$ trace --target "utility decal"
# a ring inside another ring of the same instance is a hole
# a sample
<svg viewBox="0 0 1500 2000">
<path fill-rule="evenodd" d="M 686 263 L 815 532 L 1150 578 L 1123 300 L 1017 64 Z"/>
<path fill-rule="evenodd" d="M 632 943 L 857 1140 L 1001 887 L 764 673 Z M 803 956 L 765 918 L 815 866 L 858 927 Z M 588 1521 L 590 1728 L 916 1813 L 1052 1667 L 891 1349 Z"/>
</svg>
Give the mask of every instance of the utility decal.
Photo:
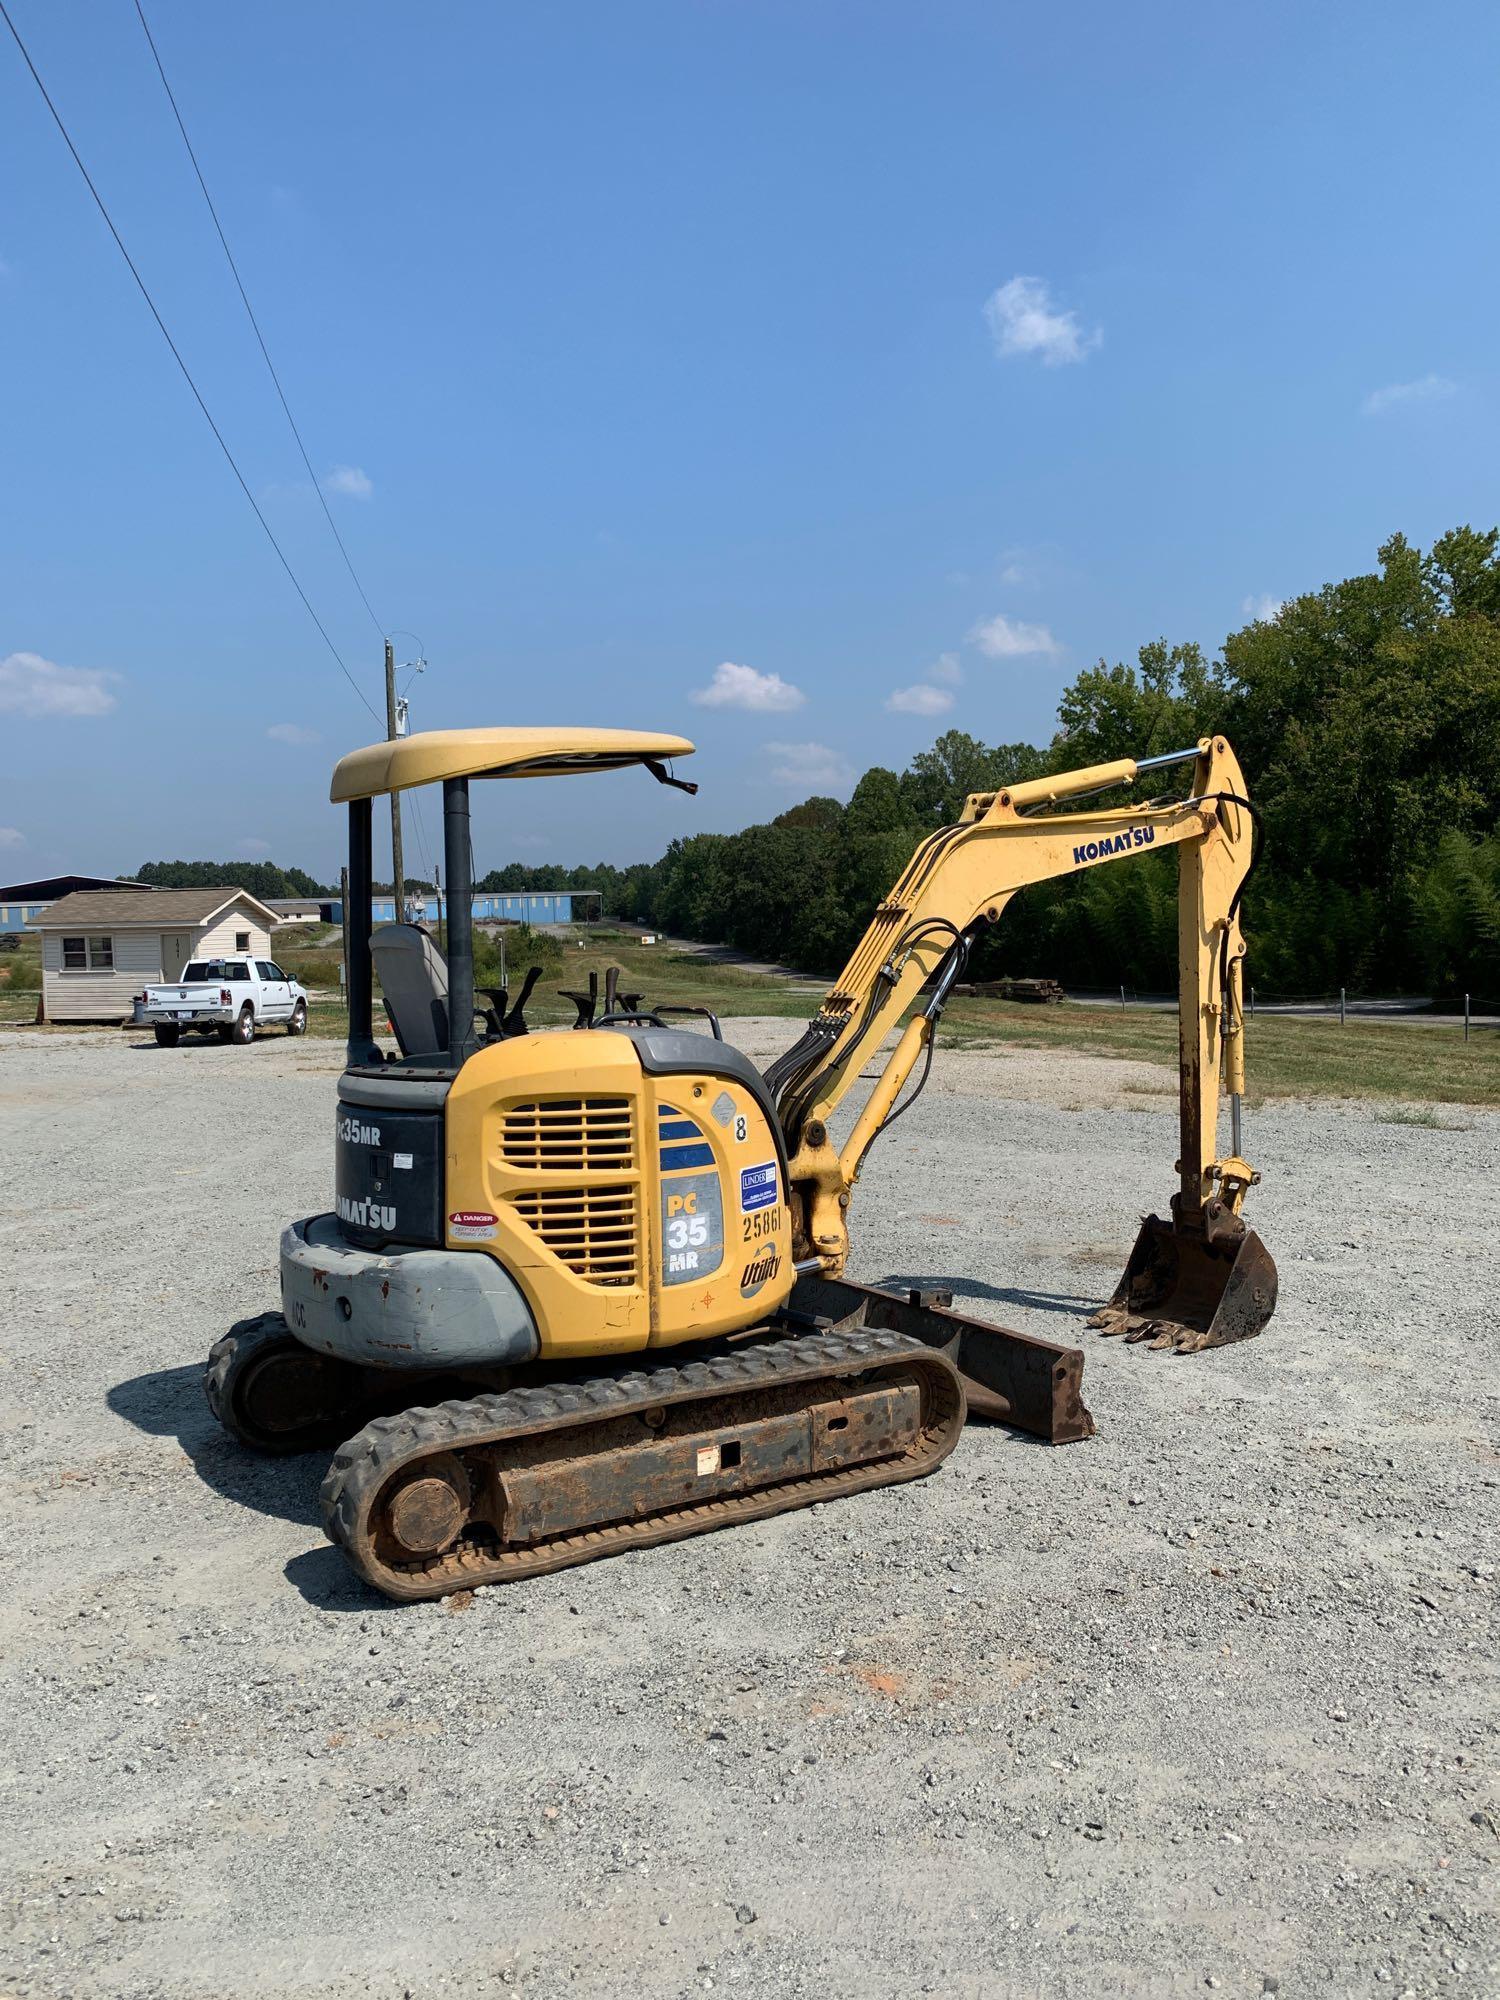
<svg viewBox="0 0 1500 2000">
<path fill-rule="evenodd" d="M 725 1245 L 722 1195 L 712 1147 L 701 1128 L 689 1115 L 669 1105 L 660 1105 L 658 1124 L 662 1235 L 661 1276 L 664 1286 L 691 1282 L 715 1273 L 723 1263 Z"/>
<path fill-rule="evenodd" d="M 742 1211 L 747 1212 L 774 1205 L 779 1201 L 777 1165 L 772 1161 L 742 1169 L 740 1173 L 740 1205 Z"/>
<path fill-rule="evenodd" d="M 497 1236 L 498 1216 L 486 1211 L 458 1211 L 450 1214 L 448 1220 L 450 1237 L 463 1241 L 490 1240 Z"/>
<path fill-rule="evenodd" d="M 361 1229 L 394 1232 L 398 1213 L 395 1207 L 377 1203 L 367 1198 L 355 1199 L 340 1194 L 337 1203 L 337 1211 L 341 1220 Z"/>
<path fill-rule="evenodd" d="M 712 1114 L 716 1122 L 722 1127 L 728 1126 L 735 1115 L 735 1101 L 727 1091 L 721 1091 L 712 1106 Z"/>
<path fill-rule="evenodd" d="M 765 1247 L 742 1271 L 740 1277 L 740 1289 L 742 1297 L 750 1298 L 777 1275 L 781 1261 L 777 1247 L 773 1244 Z"/>
<path fill-rule="evenodd" d="M 380 1144 L 380 1132 L 378 1127 L 365 1125 L 353 1118 L 346 1116 L 337 1121 L 337 1137 L 345 1142 L 375 1146 Z"/>
<path fill-rule="evenodd" d="M 1156 830 L 1154 826 L 1136 826 L 1113 836 L 1075 846 L 1073 850 L 1073 862 L 1079 864 L 1104 859 L 1131 849 L 1145 846 L 1154 843 Z"/>
</svg>

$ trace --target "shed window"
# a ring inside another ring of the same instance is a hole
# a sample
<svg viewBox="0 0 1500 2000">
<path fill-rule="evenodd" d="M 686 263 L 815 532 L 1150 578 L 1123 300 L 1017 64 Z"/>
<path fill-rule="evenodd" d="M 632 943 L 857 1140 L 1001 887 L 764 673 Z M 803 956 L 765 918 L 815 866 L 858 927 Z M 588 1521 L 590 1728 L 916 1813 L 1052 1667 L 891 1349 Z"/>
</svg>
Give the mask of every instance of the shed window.
<svg viewBox="0 0 1500 2000">
<path fill-rule="evenodd" d="M 113 969 L 113 937 L 105 936 L 88 937 L 63 937 L 63 968 L 73 970 L 96 969 Z"/>
<path fill-rule="evenodd" d="M 240 952 L 249 952 L 251 945 L 251 935 L 248 931 L 237 931 L 235 935 L 235 949 Z"/>
</svg>

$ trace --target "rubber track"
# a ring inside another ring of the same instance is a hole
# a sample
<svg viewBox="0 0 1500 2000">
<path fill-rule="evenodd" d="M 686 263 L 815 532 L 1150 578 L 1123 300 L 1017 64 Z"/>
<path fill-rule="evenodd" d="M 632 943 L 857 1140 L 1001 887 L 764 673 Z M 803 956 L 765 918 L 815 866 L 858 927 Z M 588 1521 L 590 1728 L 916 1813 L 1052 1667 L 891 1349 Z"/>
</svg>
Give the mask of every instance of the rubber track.
<svg viewBox="0 0 1500 2000">
<path fill-rule="evenodd" d="M 913 1480 L 933 1470 L 952 1449 L 964 1425 L 965 1405 L 961 1381 L 947 1358 L 917 1339 L 884 1330 L 861 1329 L 779 1338 L 679 1366 L 639 1367 L 578 1383 L 530 1387 L 378 1417 L 338 1450 L 320 1491 L 324 1531 L 365 1579 L 394 1600 L 413 1601 L 559 1570 L 626 1550 L 655 1545 L 873 1488 Z M 441 1556 L 399 1565 L 385 1563 L 375 1551 L 372 1529 L 375 1508 L 390 1479 L 432 1454 L 474 1452 L 492 1445 L 667 1404 L 682 1405 L 780 1384 L 846 1382 L 867 1373 L 898 1378 L 915 1371 L 926 1380 L 926 1418 L 919 1444 L 893 1458 L 840 1468 L 506 1549 L 477 1538 L 462 1540 Z"/>
</svg>

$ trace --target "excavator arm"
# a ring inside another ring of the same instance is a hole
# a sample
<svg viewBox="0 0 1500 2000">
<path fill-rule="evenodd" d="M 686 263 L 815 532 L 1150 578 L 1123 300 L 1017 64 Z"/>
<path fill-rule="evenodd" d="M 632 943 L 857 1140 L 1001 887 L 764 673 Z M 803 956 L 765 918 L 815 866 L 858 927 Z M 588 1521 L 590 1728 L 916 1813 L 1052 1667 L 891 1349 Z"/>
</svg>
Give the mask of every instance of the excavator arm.
<svg viewBox="0 0 1500 2000">
<path fill-rule="evenodd" d="M 917 1062 L 930 1065 L 935 1028 L 979 930 L 999 920 L 1012 895 L 1032 884 L 1176 846 L 1179 858 L 1179 1052 L 1180 1154 L 1169 1222 L 1147 1217 L 1116 1294 L 1093 1323 L 1105 1330 L 1183 1352 L 1257 1334 L 1275 1304 L 1276 1268 L 1240 1215 L 1246 1191 L 1259 1178 L 1241 1155 L 1244 942 L 1238 919 L 1239 899 L 1254 857 L 1254 815 L 1237 760 L 1224 737 L 1212 737 L 1185 752 L 1138 760 L 1124 759 L 967 798 L 960 821 L 927 837 L 886 899 L 801 1040 L 767 1071 L 787 1138 L 797 1260 L 837 1278 L 848 1256 L 847 1211 L 865 1154 L 892 1117 Z M 1065 802 L 1129 785 L 1154 770 L 1189 761 L 1194 765 L 1188 797 L 1086 811 L 1070 810 Z M 899 1040 L 842 1147 L 830 1139 L 830 1120 L 845 1095 L 907 1015 Z M 1220 1071 L 1231 1106 L 1231 1149 L 1219 1155 Z"/>
</svg>

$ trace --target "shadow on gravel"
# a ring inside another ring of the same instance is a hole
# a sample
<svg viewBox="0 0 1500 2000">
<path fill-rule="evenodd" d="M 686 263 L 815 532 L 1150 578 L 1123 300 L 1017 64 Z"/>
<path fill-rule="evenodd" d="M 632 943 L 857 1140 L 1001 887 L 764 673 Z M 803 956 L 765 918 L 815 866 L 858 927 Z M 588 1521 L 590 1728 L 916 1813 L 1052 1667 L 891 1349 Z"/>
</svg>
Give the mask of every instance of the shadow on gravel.
<svg viewBox="0 0 1500 2000">
<path fill-rule="evenodd" d="M 110 1409 L 143 1432 L 160 1436 L 175 1436 L 203 1482 L 229 1500 L 264 1514 L 308 1526 L 320 1526 L 316 1495 L 330 1457 L 326 1450 L 282 1458 L 257 1456 L 223 1433 L 204 1403 L 201 1366 L 165 1369 L 131 1378 L 111 1387 L 105 1396 Z"/>
<path fill-rule="evenodd" d="M 913 1289 L 952 1291 L 958 1309 L 964 1300 L 979 1299 L 1013 1307 L 1066 1316 L 1081 1321 L 1098 1310 L 1104 1302 L 1102 1297 L 1083 1298 L 1072 1295 L 1040 1292 L 1026 1289 L 997 1287 L 965 1277 L 893 1274 L 872 1281 L 881 1289 L 897 1292 Z"/>
<path fill-rule="evenodd" d="M 347 1613 L 367 1613 L 373 1609 L 391 1610 L 392 1602 L 357 1576 L 337 1549 L 326 1543 L 290 1559 L 284 1566 L 284 1575 L 306 1601 L 319 1609 Z"/>
<path fill-rule="evenodd" d="M 130 1051 L 163 1057 L 194 1052 L 212 1052 L 222 1055 L 227 1052 L 232 1058 L 243 1054 L 243 1045 L 223 1044 L 215 1037 L 196 1034 L 182 1038 L 178 1044 L 167 1047 L 157 1044 L 153 1038 L 145 1041 L 130 1040 L 124 1044 Z M 250 1046 L 265 1045 L 270 1038 L 266 1031 L 261 1031 Z"/>
</svg>

